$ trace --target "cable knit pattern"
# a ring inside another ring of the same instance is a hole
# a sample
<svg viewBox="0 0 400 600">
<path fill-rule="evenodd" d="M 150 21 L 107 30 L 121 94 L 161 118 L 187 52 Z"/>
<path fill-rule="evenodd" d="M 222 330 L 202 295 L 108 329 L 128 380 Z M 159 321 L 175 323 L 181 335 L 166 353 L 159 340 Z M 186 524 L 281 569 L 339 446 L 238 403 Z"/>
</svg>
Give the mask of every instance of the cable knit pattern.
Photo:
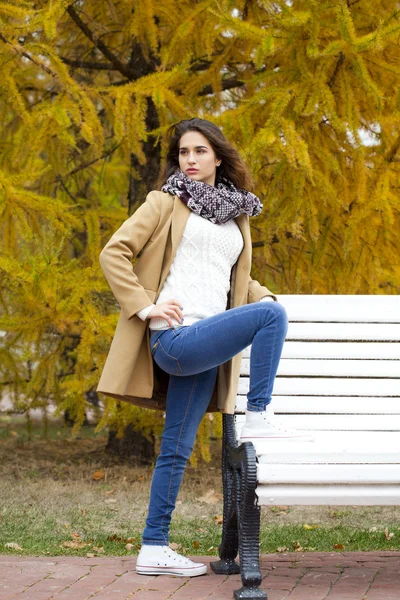
<svg viewBox="0 0 400 600">
<path fill-rule="evenodd" d="M 177 299 L 183 308 L 184 321 L 183 325 L 188 326 L 195 322 L 226 310 L 228 293 L 230 288 L 230 280 L 231 270 L 243 248 L 243 239 L 239 228 L 234 219 L 219 225 L 213 223 L 191 211 L 189 217 L 169 273 L 157 300 L 157 305 L 171 299 Z M 151 329 L 165 329 L 170 327 L 167 321 L 162 318 L 152 318 L 149 325 Z M 143 309 L 137 313 L 139 317 L 145 319 L 155 304 Z M 172 318 L 173 326 L 181 325 L 178 321 Z"/>
</svg>

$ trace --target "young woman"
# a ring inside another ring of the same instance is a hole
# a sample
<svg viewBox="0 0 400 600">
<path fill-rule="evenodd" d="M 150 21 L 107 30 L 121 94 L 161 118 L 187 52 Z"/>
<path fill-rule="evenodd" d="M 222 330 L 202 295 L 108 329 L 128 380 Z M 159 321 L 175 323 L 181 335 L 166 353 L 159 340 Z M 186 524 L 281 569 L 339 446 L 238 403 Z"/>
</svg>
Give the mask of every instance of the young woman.
<svg viewBox="0 0 400 600">
<path fill-rule="evenodd" d="M 251 261 L 251 243 L 249 218 L 260 214 L 262 205 L 258 197 L 248 191 L 252 184 L 249 172 L 239 155 L 215 124 L 202 119 L 194 118 L 176 123 L 169 131 L 169 144 L 165 164 L 159 180 L 160 191 L 151 191 L 142 205 L 113 236 L 100 255 L 101 265 L 113 292 L 121 307 L 120 319 L 98 388 L 104 394 L 139 405 L 165 409 L 165 422 L 160 451 L 153 475 L 147 519 L 136 567 L 137 573 L 194 576 L 206 573 L 206 566 L 192 561 L 169 548 L 169 525 L 187 461 L 191 454 L 199 424 L 207 410 L 234 412 L 240 368 L 241 351 L 251 344 L 250 387 L 247 397 L 246 421 L 240 439 L 254 438 L 300 440 L 311 439 L 301 433 L 286 429 L 276 422 L 270 405 L 273 386 L 287 329 L 287 315 L 273 293 L 250 277 Z M 134 270 L 130 261 L 140 253 Z"/>
</svg>

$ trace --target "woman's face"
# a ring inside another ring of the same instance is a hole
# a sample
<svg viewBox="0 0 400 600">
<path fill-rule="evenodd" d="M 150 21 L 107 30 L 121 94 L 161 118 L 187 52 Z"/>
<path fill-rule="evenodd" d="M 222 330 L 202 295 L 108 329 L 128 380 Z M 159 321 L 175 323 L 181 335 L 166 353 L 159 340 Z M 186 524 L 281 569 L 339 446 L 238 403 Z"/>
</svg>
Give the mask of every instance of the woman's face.
<svg viewBox="0 0 400 600">
<path fill-rule="evenodd" d="M 195 131 L 188 131 L 180 137 L 179 146 L 179 167 L 187 176 L 194 180 L 204 182 L 214 186 L 215 185 L 216 167 L 220 164 L 211 145 L 205 136 L 199 132 Z"/>
</svg>

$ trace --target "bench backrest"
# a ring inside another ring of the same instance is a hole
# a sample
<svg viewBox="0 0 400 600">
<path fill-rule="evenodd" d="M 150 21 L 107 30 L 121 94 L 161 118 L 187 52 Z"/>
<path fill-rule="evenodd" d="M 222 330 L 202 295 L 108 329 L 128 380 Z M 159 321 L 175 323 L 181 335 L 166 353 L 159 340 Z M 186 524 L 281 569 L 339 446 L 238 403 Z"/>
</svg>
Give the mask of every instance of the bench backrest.
<svg viewBox="0 0 400 600">
<path fill-rule="evenodd" d="M 289 318 L 289 328 L 273 392 L 274 411 L 282 422 L 297 429 L 314 430 L 316 443 L 255 443 L 260 462 L 260 479 L 269 485 L 262 503 L 277 504 L 321 503 L 400 504 L 400 296 L 346 296 L 280 295 L 279 300 L 286 308 Z M 249 383 L 250 347 L 243 352 L 236 412 L 237 429 L 242 427 Z M 279 502 L 271 485 L 275 485 L 294 488 L 289 492 L 278 488 Z M 380 486 L 369 492 L 368 498 L 363 489 L 365 485 Z M 382 486 L 390 486 L 384 492 Z M 329 491 L 327 485 L 334 486 Z"/>
</svg>

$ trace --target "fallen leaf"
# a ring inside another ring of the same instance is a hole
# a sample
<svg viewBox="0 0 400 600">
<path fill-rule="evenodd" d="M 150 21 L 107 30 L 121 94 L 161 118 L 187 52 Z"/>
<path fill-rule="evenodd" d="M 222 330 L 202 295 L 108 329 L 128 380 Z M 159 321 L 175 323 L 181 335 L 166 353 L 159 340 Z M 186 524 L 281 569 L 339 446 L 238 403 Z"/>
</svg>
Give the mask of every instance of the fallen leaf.
<svg viewBox="0 0 400 600">
<path fill-rule="evenodd" d="M 81 535 L 80 534 L 75 532 L 71 532 L 71 537 L 76 540 L 80 540 L 81 539 Z"/>
<path fill-rule="evenodd" d="M 18 437 L 18 433 L 17 432 L 13 430 L 9 430 L 10 435 L 15 436 L 13 437 Z"/>
<path fill-rule="evenodd" d="M 107 504 L 113 504 L 117 503 L 117 499 L 110 498 L 103 501 Z"/>
<path fill-rule="evenodd" d="M 18 543 L 13 542 L 9 542 L 5 544 L 5 547 L 10 549 L 17 550 L 23 550 L 23 548 L 18 545 Z"/>
<path fill-rule="evenodd" d="M 100 546 L 101 547 L 93 547 L 93 551 L 99 553 L 104 553 L 104 547 Z"/>
<path fill-rule="evenodd" d="M 180 549 L 182 548 L 181 544 L 175 543 L 170 543 L 169 546 L 171 549 L 175 551 Z"/>
<path fill-rule="evenodd" d="M 343 551 L 345 550 L 345 546 L 342 544 L 338 543 L 338 544 L 333 545 L 333 547 L 335 550 L 339 550 Z"/>
<path fill-rule="evenodd" d="M 107 540 L 112 541 L 123 542 L 124 540 L 124 539 L 116 534 L 113 534 L 109 536 L 108 535 Z"/>
<path fill-rule="evenodd" d="M 217 547 L 212 546 L 208 548 L 207 551 L 208 552 L 215 552 L 217 549 Z"/>
<path fill-rule="evenodd" d="M 192 543 L 192 547 L 196 549 L 200 548 L 200 543 L 196 540 L 195 539 Z"/>
<path fill-rule="evenodd" d="M 92 476 L 92 480 L 93 479 L 97 481 L 105 478 L 105 472 L 101 470 L 97 470 L 99 471 L 94 472 Z"/>
<path fill-rule="evenodd" d="M 136 541 L 136 538 L 134 537 L 129 537 L 131 538 L 127 538 L 126 541 L 128 543 L 132 543 Z"/>
<path fill-rule="evenodd" d="M 215 524 L 218 525 L 222 525 L 223 521 L 223 516 L 221 515 L 215 515 L 213 519 Z"/>
<path fill-rule="evenodd" d="M 82 548 L 90 544 L 77 540 L 70 540 L 62 543 L 61 546 L 68 548 L 74 549 L 78 548 Z"/>
<path fill-rule="evenodd" d="M 86 516 L 86 508 L 82 508 L 81 511 L 83 516 Z"/>
<path fill-rule="evenodd" d="M 385 537 L 387 541 L 388 539 L 388 541 L 393 538 L 395 534 L 393 533 L 389 533 L 387 526 L 384 531 Z"/>
<path fill-rule="evenodd" d="M 128 551 L 133 550 L 131 549 L 135 546 L 131 543 L 127 543 L 125 546 L 125 549 Z"/>
<path fill-rule="evenodd" d="M 110 495 L 115 493 L 117 491 L 114 489 L 106 491 L 105 490 L 105 495 Z"/>
<path fill-rule="evenodd" d="M 374 526 L 370 528 L 369 531 L 370 532 L 375 532 L 377 531 L 377 527 Z"/>
<path fill-rule="evenodd" d="M 295 540 L 297 541 L 292 542 L 292 547 L 295 552 L 299 552 L 303 551 L 303 548 L 300 543 L 299 540 Z"/>
<path fill-rule="evenodd" d="M 86 553 L 86 557 L 91 558 L 95 557 L 95 554 L 93 553 Z"/>
<path fill-rule="evenodd" d="M 320 527 L 317 525 L 311 525 L 305 524 L 304 523 L 303 528 L 307 530 L 312 530 L 317 529 Z"/>
<path fill-rule="evenodd" d="M 288 547 L 278 547 L 276 550 L 277 553 L 281 553 L 288 552 L 290 551 Z"/>
</svg>

